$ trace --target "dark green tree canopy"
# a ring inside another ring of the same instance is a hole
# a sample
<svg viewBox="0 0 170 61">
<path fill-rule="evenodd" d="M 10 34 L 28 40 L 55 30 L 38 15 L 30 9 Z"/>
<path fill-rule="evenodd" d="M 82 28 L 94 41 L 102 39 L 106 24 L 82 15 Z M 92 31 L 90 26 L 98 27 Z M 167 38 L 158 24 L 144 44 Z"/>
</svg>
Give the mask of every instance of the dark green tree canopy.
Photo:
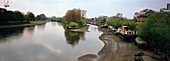
<svg viewBox="0 0 170 61">
<path fill-rule="evenodd" d="M 27 12 L 26 16 L 26 20 L 35 20 L 35 15 L 31 12 Z"/>
<path fill-rule="evenodd" d="M 24 14 L 19 11 L 14 11 L 15 15 L 16 15 L 17 21 L 24 21 Z"/>
<path fill-rule="evenodd" d="M 138 32 L 138 36 L 139 36 L 150 44 L 151 46 L 160 50 L 170 50 L 170 37 L 169 39 L 170 33 L 170 20 L 169 22 L 170 18 L 170 13 L 168 12 L 160 12 L 158 13 L 157 13 L 150 15 L 148 19 L 143 23 L 145 24 L 141 24 L 139 27 Z"/>
<path fill-rule="evenodd" d="M 36 16 L 36 20 L 46 20 L 46 18 L 45 14 L 41 14 Z"/>
</svg>

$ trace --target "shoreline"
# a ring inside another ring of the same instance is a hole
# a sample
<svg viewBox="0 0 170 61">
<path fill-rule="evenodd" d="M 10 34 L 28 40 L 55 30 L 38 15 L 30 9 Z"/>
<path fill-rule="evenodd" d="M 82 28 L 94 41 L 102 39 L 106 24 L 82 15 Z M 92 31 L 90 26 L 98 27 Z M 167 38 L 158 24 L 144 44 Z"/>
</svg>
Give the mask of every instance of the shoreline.
<svg viewBox="0 0 170 61">
<path fill-rule="evenodd" d="M 92 54 L 87 54 L 82 56 L 78 58 L 78 61 L 114 61 L 112 60 L 117 61 L 135 61 L 135 54 L 141 52 L 142 52 L 145 54 L 141 57 L 146 61 L 158 61 L 160 60 L 160 56 L 157 55 L 153 52 L 138 48 L 134 43 L 130 43 L 123 40 L 119 37 L 114 35 L 113 33 L 109 32 L 109 30 L 108 29 L 100 28 L 99 27 L 99 31 L 101 31 L 104 33 L 100 35 L 99 38 L 104 44 L 103 48 L 96 54 L 98 55 Z"/>
<path fill-rule="evenodd" d="M 91 32 L 89 31 L 88 31 L 89 25 L 84 26 L 86 27 L 82 27 L 78 29 L 68 29 L 69 31 L 78 32 Z"/>
<path fill-rule="evenodd" d="M 4 25 L 0 26 L 0 29 L 4 28 L 8 28 L 19 27 L 32 26 L 36 25 L 43 24 L 47 23 L 47 21 L 43 21 L 37 22 L 32 21 L 32 22 L 29 23 L 31 24 L 24 24 L 12 25 Z"/>
</svg>

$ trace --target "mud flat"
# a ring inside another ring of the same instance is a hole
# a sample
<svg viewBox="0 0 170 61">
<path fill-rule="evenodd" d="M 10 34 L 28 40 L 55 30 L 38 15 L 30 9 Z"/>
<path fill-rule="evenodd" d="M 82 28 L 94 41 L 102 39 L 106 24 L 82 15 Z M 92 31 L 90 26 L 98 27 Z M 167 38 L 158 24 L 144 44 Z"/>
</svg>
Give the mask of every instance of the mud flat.
<svg viewBox="0 0 170 61">
<path fill-rule="evenodd" d="M 123 40 L 117 36 L 116 36 L 107 29 L 101 28 L 99 28 L 99 31 L 101 31 L 104 33 L 98 38 L 105 44 L 104 47 L 96 54 L 98 55 L 93 54 L 89 54 L 82 56 L 78 58 L 78 61 L 136 61 L 134 60 L 135 58 L 135 54 L 141 52 L 142 52 L 145 54 L 141 57 L 145 60 L 143 61 L 160 61 L 160 56 L 159 56 L 154 53 L 153 52 L 138 48 L 133 42 L 127 42 Z"/>
</svg>

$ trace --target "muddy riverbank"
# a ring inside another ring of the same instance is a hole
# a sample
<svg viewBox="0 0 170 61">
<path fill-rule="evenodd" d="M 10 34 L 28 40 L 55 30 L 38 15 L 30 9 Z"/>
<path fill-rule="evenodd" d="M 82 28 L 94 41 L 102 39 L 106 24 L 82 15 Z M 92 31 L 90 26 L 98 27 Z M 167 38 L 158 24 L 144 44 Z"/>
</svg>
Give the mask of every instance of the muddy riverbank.
<svg viewBox="0 0 170 61">
<path fill-rule="evenodd" d="M 153 52 L 138 48 L 133 42 L 127 42 L 123 40 L 117 36 L 116 36 L 107 29 L 101 28 L 99 28 L 99 31 L 101 31 L 104 33 L 98 38 L 105 44 L 104 47 L 96 54 L 98 55 L 92 54 L 87 54 L 82 56 L 78 58 L 78 61 L 134 61 L 135 55 L 135 54 L 139 52 L 143 52 L 144 54 L 145 55 L 141 57 L 145 60 L 143 61 L 158 61 L 160 60 L 160 56 L 159 56 L 154 53 Z"/>
</svg>

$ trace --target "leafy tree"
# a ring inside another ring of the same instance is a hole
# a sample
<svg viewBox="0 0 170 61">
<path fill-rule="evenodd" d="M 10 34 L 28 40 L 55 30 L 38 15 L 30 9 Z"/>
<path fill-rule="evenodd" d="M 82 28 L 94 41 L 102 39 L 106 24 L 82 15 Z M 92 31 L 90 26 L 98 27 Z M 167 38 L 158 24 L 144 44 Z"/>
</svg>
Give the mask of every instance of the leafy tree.
<svg viewBox="0 0 170 61">
<path fill-rule="evenodd" d="M 52 16 L 50 20 L 53 21 L 57 21 L 57 18 L 54 16 Z"/>
<path fill-rule="evenodd" d="M 80 26 L 84 27 L 85 25 L 86 27 L 86 23 L 85 19 L 81 19 L 80 22 Z"/>
<path fill-rule="evenodd" d="M 82 22 L 85 20 L 81 20 L 81 17 L 84 17 L 86 13 L 86 11 L 84 10 L 78 9 L 74 9 L 72 10 L 68 10 L 65 16 L 65 19 L 66 25 L 70 24 L 70 22 L 74 22 L 79 24 L 79 26 L 83 26 L 84 26 L 85 22 Z M 81 25 L 80 23 L 81 21 Z M 83 24 L 84 25 L 82 25 L 82 24 Z"/>
<path fill-rule="evenodd" d="M 135 29 L 136 24 L 135 26 L 135 20 L 125 19 L 119 18 L 115 18 L 117 19 L 110 19 L 106 21 L 107 24 L 115 27 L 116 28 L 118 28 L 122 26 L 128 26 L 132 29 Z"/>
<path fill-rule="evenodd" d="M 170 31 L 169 33 L 170 29 L 170 20 L 169 22 L 170 18 L 170 13 L 166 12 L 159 12 L 161 13 L 156 13 L 149 16 L 149 18 L 143 23 L 145 24 L 140 24 L 138 31 L 138 36 L 139 36 L 143 39 L 148 42 L 148 44 L 154 48 L 156 48 L 157 52 L 159 51 L 157 50 L 163 50 L 161 51 L 170 50 L 170 40 L 169 35 L 170 37 Z"/>
<path fill-rule="evenodd" d="M 41 14 L 36 16 L 36 20 L 46 20 L 46 18 L 45 14 Z"/>
<path fill-rule="evenodd" d="M 106 21 L 107 24 L 115 27 L 116 28 L 121 27 L 122 21 L 122 19 L 118 18 L 114 19 L 110 19 Z"/>
<path fill-rule="evenodd" d="M 73 22 L 79 23 L 80 21 L 81 14 L 80 13 L 81 10 L 79 9 L 74 9 L 72 10 L 68 10 L 65 16 L 66 24 L 70 24 L 68 23 Z"/>
<path fill-rule="evenodd" d="M 135 29 L 136 26 L 135 21 L 136 20 L 124 19 L 122 22 L 122 26 L 128 26 L 132 29 Z"/>
<path fill-rule="evenodd" d="M 103 23 L 107 22 L 106 21 L 106 18 L 103 18 Z"/>
<path fill-rule="evenodd" d="M 26 20 L 35 20 L 35 15 L 31 12 L 27 12 L 26 16 Z"/>
<path fill-rule="evenodd" d="M 12 11 L 8 11 L 9 21 L 17 21 L 17 19 L 16 14 Z"/>
<path fill-rule="evenodd" d="M 24 14 L 19 11 L 14 11 L 15 15 L 16 15 L 17 21 L 24 21 Z"/>
<path fill-rule="evenodd" d="M 0 21 L 3 22 L 7 22 L 9 17 L 7 16 L 8 14 L 7 15 L 7 10 L 2 8 L 0 8 Z"/>
</svg>

